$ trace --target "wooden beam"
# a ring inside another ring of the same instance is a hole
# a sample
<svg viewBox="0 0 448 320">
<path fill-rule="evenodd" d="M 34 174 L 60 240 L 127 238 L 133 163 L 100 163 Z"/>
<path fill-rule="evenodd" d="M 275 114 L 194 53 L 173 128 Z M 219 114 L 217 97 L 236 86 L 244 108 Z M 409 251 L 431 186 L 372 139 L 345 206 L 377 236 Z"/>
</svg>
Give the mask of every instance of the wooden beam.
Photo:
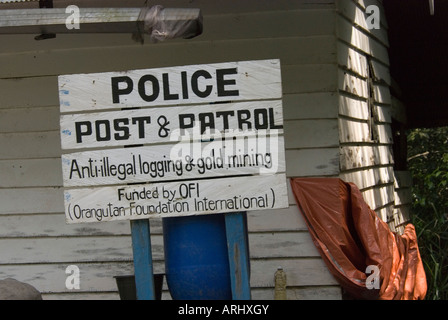
<svg viewBox="0 0 448 320">
<path fill-rule="evenodd" d="M 66 8 L 43 8 L 41 9 L 17 9 L 1 10 L 0 21 L 0 34 L 24 34 L 67 33 L 132 33 L 137 31 L 137 21 L 142 8 L 79 8 L 79 17 L 80 29 L 70 29 L 66 27 L 67 18 L 70 22 L 72 12 L 66 12 Z M 167 23 L 177 21 L 189 21 L 194 22 L 200 19 L 200 9 L 164 8 L 159 17 L 163 21 Z"/>
</svg>

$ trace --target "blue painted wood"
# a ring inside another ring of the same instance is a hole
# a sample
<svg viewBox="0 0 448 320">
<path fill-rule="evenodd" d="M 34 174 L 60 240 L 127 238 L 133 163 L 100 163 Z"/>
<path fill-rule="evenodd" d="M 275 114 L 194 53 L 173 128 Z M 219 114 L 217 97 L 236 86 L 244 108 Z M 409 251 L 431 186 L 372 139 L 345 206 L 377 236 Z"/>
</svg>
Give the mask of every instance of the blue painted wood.
<svg viewBox="0 0 448 320">
<path fill-rule="evenodd" d="M 155 293 L 153 271 L 152 254 L 151 250 L 150 227 L 149 220 L 145 219 L 141 220 L 130 220 L 132 239 L 133 254 L 136 288 L 137 300 L 155 300 Z"/>
<path fill-rule="evenodd" d="M 226 229 L 230 275 L 232 290 L 232 296 L 233 300 L 251 300 L 250 279 L 250 264 L 247 229 L 247 219 L 246 212 L 239 212 L 237 213 L 231 213 L 225 214 Z"/>
</svg>

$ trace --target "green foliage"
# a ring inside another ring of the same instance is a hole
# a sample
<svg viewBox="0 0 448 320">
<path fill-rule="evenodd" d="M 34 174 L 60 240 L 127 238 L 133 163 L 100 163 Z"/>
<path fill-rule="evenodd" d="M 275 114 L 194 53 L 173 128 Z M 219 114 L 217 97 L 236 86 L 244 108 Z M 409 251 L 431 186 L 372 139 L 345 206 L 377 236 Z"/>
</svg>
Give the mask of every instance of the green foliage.
<svg viewBox="0 0 448 320">
<path fill-rule="evenodd" d="M 428 129 L 414 129 L 408 133 L 408 167 L 413 177 L 413 209 L 412 222 L 416 228 L 419 243 L 419 247 L 426 273 L 428 286 L 427 299 L 442 300 L 448 299 L 448 127 Z"/>
</svg>

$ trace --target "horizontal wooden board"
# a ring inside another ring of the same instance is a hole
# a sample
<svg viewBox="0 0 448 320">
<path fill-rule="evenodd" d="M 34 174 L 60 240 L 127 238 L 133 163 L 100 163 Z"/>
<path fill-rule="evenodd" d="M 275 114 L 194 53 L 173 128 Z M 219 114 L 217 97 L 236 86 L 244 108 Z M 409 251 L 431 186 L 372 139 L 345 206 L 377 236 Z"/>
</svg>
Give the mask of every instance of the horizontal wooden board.
<svg viewBox="0 0 448 320">
<path fill-rule="evenodd" d="M 56 76 L 35 76 L 37 77 L 18 78 L 0 79 L 0 108 L 23 107 L 34 107 L 59 106 L 58 80 Z M 282 77 L 282 88 L 283 94 L 330 92 L 335 92 L 338 90 L 337 73 L 338 67 L 336 63 L 316 64 L 302 64 L 283 66 L 281 71 Z M 124 70 L 118 66 L 113 69 L 121 71 Z M 209 58 L 203 58 L 204 60 Z"/>
<path fill-rule="evenodd" d="M 129 221 L 116 221 L 112 223 L 78 224 L 66 224 L 65 215 L 62 213 L 46 214 L 0 215 L 0 238 L 22 238 L 45 237 L 104 236 L 116 236 L 131 235 L 130 225 Z M 302 231 L 306 231 L 307 227 L 296 205 L 291 205 L 287 208 L 268 210 L 248 211 L 248 226 L 249 232 Z M 151 219 L 150 223 L 151 235 L 162 235 L 162 219 Z"/>
<path fill-rule="evenodd" d="M 391 148 L 388 146 L 382 146 L 374 145 L 372 146 L 342 146 L 340 150 L 341 150 L 341 169 L 342 171 L 354 169 L 361 169 L 364 167 L 369 167 L 379 165 L 386 165 L 393 164 L 394 162 Z"/>
<path fill-rule="evenodd" d="M 224 135 L 235 136 L 243 136 L 259 130 L 272 131 L 277 134 L 282 132 L 283 124 L 282 104 L 280 100 L 243 102 L 227 104 L 202 105 L 162 108 L 153 108 L 137 110 L 127 110 L 80 114 L 62 115 L 60 121 L 60 129 L 62 149 L 79 149 L 131 145 L 139 144 L 172 143 L 182 140 L 192 140 L 196 141 L 222 138 Z"/>
<path fill-rule="evenodd" d="M 338 132 L 338 119 L 311 119 L 309 120 L 299 120 L 285 121 L 284 127 L 285 141 L 286 148 L 289 149 L 329 147 L 335 147 L 339 145 Z"/>
<path fill-rule="evenodd" d="M 61 153 L 59 132 L 55 131 L 47 131 L 43 132 L 38 132 L 4 133 L 0 134 L 0 159 L 12 159 L 35 158 L 50 158 L 59 157 Z"/>
<path fill-rule="evenodd" d="M 90 237 L 65 237 L 43 238 L 21 238 L 3 239 L 0 243 L 0 248 L 2 255 L 0 266 L 4 264 L 12 265 L 32 263 L 58 263 L 69 264 L 99 262 L 132 262 L 132 253 L 131 236 L 92 236 Z M 272 232 L 268 233 L 249 233 L 249 247 L 251 259 L 310 257 L 320 257 L 308 232 Z M 163 261 L 164 256 L 163 245 L 163 239 L 161 235 L 155 235 L 151 240 L 154 261 Z"/>
<path fill-rule="evenodd" d="M 273 209 L 288 207 L 288 202 L 286 178 L 283 174 L 234 178 L 224 178 L 154 184 L 128 186 L 102 187 L 79 189 L 66 189 L 64 193 L 66 219 L 68 223 L 76 223 L 154 218 L 159 217 L 182 216 L 186 215 Z"/>
<path fill-rule="evenodd" d="M 379 41 L 370 36 L 366 33 L 358 29 L 348 21 L 341 17 L 337 21 L 337 32 L 338 38 L 353 47 L 369 55 L 382 62 L 383 64 L 388 66 L 390 64 L 388 52 L 387 47 Z"/>
<path fill-rule="evenodd" d="M 59 93 L 61 112 L 73 112 L 132 107 L 153 106 L 183 104 L 192 104 L 221 101 L 234 101 L 277 98 L 282 97 L 280 66 L 280 60 L 260 60 L 256 61 L 248 61 L 173 67 L 154 69 L 142 69 L 123 72 L 112 72 L 65 75 L 58 77 Z"/>
<path fill-rule="evenodd" d="M 49 158 L 47 159 L 26 159 L 4 160 L 0 160 L 0 187 L 4 188 L 13 187 L 54 187 L 62 185 L 61 166 L 61 158 Z"/>
<path fill-rule="evenodd" d="M 59 118 L 59 108 L 55 107 L 38 107 L 34 108 L 20 108 L 4 109 L 0 108 L 0 132 L 3 133 L 24 132 L 47 131 L 58 130 Z"/>
<path fill-rule="evenodd" d="M 257 60 L 277 58 L 281 60 L 282 65 L 333 63 L 335 59 L 334 36 L 302 37 L 297 36 L 288 37 L 282 34 L 275 38 L 227 39 L 209 42 L 205 41 L 191 41 L 185 42 L 170 41 L 162 43 L 141 45 L 130 42 L 130 37 L 109 46 L 98 46 L 94 44 L 86 50 L 84 42 L 76 41 L 79 45 L 68 50 L 50 50 L 46 49 L 38 51 L 33 50 L 1 56 L 5 66 L 0 71 L 0 78 L 19 77 L 99 72 L 139 69 L 143 67 L 157 68 L 178 65 L 202 64 L 207 63 L 219 63 L 225 61 Z M 102 33 L 101 37 L 95 37 L 100 42 L 109 35 Z M 85 34 L 84 38 L 87 43 L 90 35 Z M 20 69 L 14 68 L 14 65 L 22 65 Z M 180 51 L 185 54 L 174 54 Z M 59 41 L 59 37 L 52 40 Z M 77 35 L 71 35 L 72 39 Z"/>
<path fill-rule="evenodd" d="M 0 189 L 0 214 L 17 214 L 40 213 L 58 213 L 63 212 L 63 190 L 59 187 L 52 188 L 51 186 L 46 188 L 10 188 Z"/>
<path fill-rule="evenodd" d="M 344 172 L 340 174 L 340 178 L 347 182 L 352 182 L 356 184 L 359 189 L 363 189 L 370 188 L 377 185 L 389 184 L 394 181 L 393 171 L 393 167 L 392 166 L 388 167 L 371 168 L 367 169 L 361 167 L 359 171 L 348 172 Z"/>
<path fill-rule="evenodd" d="M 111 185 L 118 184 L 156 182 L 230 176 L 269 174 L 285 172 L 284 140 L 282 136 L 264 136 L 239 137 L 235 139 L 219 140 L 208 142 L 180 142 L 176 144 L 149 146 L 134 148 L 121 148 L 81 152 L 62 155 L 62 168 L 65 187 Z"/>
<path fill-rule="evenodd" d="M 323 148 L 294 150 L 294 149 L 286 151 L 286 159 L 287 177 L 300 177 L 323 176 L 333 176 L 339 174 L 339 147 L 333 148 Z"/>
</svg>

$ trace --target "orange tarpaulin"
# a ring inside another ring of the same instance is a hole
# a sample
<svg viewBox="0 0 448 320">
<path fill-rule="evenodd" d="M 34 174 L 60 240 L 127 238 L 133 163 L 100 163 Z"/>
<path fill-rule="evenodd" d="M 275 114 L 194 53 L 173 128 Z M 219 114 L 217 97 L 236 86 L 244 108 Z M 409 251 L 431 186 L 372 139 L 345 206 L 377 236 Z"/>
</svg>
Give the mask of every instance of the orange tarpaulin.
<svg viewBox="0 0 448 320">
<path fill-rule="evenodd" d="M 352 183 L 348 183 L 336 178 L 292 178 L 291 183 L 293 192 L 300 210 L 307 224 L 314 243 L 322 256 L 330 271 L 344 289 L 355 299 L 424 299 L 427 289 L 426 278 L 418 247 L 416 233 L 413 224 L 407 224 L 403 235 L 394 234 L 388 227 L 365 202 L 358 188 Z M 369 289 L 366 285 L 366 279 L 370 285 L 374 275 L 368 266 L 378 267 L 379 273 L 379 289 Z"/>
</svg>

